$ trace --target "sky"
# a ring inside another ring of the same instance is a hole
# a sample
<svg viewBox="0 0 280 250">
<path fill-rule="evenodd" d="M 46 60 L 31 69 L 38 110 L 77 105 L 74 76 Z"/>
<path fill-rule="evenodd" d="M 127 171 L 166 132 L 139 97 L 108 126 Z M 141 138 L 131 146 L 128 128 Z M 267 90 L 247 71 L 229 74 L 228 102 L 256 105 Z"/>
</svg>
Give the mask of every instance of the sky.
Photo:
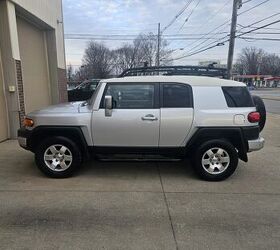
<svg viewBox="0 0 280 250">
<path fill-rule="evenodd" d="M 230 23 L 232 8 L 232 0 L 78 0 L 63 0 L 64 29 L 65 35 L 66 65 L 72 64 L 77 69 L 82 63 L 82 57 L 90 38 L 100 36 L 98 42 L 102 42 L 109 48 L 114 49 L 119 47 L 126 43 L 132 43 L 131 39 L 135 37 L 140 33 L 147 33 L 152 32 L 157 35 L 158 23 L 161 25 L 162 34 L 162 38 L 167 39 L 169 49 L 173 50 L 172 58 L 175 59 L 183 55 L 189 55 L 202 49 L 216 44 L 217 42 L 226 40 L 230 29 Z M 259 27 L 280 19 L 280 0 L 243 0 L 244 3 L 238 11 L 238 24 L 237 29 L 241 32 L 250 30 L 254 27 Z M 199 61 L 216 60 L 220 60 L 222 64 L 227 61 L 228 42 L 223 45 L 197 54 L 173 61 L 173 65 L 197 65 Z M 236 39 L 235 46 L 234 61 L 244 47 L 253 46 L 263 49 L 268 52 L 280 55 L 280 41 L 252 40 Z M 249 34 L 243 37 L 280 39 L 280 22 L 268 27 L 257 31 L 266 34 Z M 275 14 L 274 16 L 249 28 L 243 28 L 239 25 L 247 26 Z M 122 34 L 121 38 L 129 39 L 121 41 L 104 39 L 104 35 L 108 39 L 108 35 L 115 38 Z M 170 34 L 177 38 L 184 37 L 191 40 L 170 40 Z M 183 13 L 176 18 L 176 15 L 190 3 Z M 228 21 L 229 22 L 219 28 L 212 32 L 215 28 Z M 261 5 L 251 10 L 249 9 L 261 3 Z M 174 17 L 175 19 L 172 25 L 168 26 Z M 78 35 L 80 39 L 70 39 Z"/>
</svg>

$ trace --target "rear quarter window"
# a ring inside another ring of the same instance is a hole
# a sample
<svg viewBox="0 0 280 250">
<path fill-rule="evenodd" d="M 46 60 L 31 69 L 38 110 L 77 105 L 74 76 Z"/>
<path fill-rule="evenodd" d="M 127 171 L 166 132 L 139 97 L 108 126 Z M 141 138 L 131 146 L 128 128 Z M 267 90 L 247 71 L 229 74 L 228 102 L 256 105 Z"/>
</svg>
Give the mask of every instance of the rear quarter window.
<svg viewBox="0 0 280 250">
<path fill-rule="evenodd" d="M 253 107 L 255 106 L 253 102 L 252 98 L 247 88 L 248 87 L 222 87 L 223 92 L 227 103 L 228 107 Z"/>
</svg>

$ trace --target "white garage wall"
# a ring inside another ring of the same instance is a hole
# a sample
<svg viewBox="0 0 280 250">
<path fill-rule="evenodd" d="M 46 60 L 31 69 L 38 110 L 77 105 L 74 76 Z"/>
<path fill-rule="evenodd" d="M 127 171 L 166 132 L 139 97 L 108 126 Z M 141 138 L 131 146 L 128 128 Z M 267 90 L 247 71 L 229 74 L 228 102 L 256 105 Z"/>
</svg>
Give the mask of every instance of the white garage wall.
<svg viewBox="0 0 280 250">
<path fill-rule="evenodd" d="M 58 68 L 66 69 L 64 47 L 64 38 L 63 25 L 59 22 L 61 22 L 63 17 L 62 14 L 62 0 L 11 0 L 11 1 L 39 18 L 44 22 L 50 26 L 55 29 L 56 36 L 57 58 L 58 64 Z"/>
</svg>

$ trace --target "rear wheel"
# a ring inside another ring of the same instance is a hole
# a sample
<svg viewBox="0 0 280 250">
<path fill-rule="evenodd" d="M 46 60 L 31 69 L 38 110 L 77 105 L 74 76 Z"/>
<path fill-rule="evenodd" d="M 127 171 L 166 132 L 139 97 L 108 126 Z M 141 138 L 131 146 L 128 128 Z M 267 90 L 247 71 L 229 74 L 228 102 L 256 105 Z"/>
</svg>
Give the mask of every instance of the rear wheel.
<svg viewBox="0 0 280 250">
<path fill-rule="evenodd" d="M 197 149 L 194 155 L 193 161 L 195 170 L 200 177 L 205 180 L 210 181 L 219 181 L 223 180 L 227 178 L 233 174 L 238 164 L 238 155 L 236 150 L 234 146 L 229 142 L 225 140 L 210 140 L 200 145 Z"/>
<path fill-rule="evenodd" d="M 67 138 L 63 137 L 51 137 L 43 141 L 38 147 L 35 153 L 35 160 L 38 167 L 42 172 L 48 176 L 56 178 L 62 178 L 66 177 L 71 176 L 76 169 L 80 166 L 82 159 L 80 150 L 74 142 Z"/>
</svg>

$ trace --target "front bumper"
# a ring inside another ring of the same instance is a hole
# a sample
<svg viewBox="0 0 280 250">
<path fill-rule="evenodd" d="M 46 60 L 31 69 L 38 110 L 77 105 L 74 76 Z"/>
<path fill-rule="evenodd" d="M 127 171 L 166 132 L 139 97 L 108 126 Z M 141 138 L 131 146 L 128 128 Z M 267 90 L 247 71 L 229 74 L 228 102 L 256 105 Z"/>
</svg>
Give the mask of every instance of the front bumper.
<svg viewBox="0 0 280 250">
<path fill-rule="evenodd" d="M 18 142 L 21 147 L 27 150 L 31 150 L 30 146 L 31 134 L 33 132 L 25 128 L 20 128 L 18 131 Z"/>
<path fill-rule="evenodd" d="M 257 151 L 263 148 L 264 146 L 265 141 L 263 137 L 259 137 L 258 139 L 252 140 L 248 140 L 248 152 Z"/>
</svg>

